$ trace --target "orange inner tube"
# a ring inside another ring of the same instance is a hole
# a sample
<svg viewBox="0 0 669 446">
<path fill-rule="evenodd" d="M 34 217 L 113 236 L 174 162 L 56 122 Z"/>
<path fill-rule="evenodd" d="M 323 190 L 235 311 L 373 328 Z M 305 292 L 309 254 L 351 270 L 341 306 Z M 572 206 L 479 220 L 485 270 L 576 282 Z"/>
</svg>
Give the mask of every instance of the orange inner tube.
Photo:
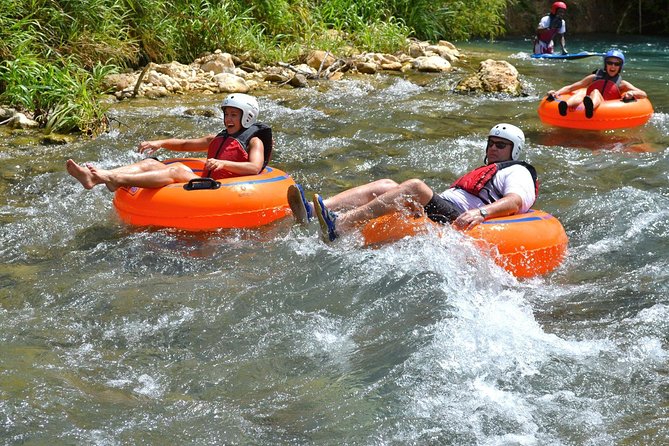
<svg viewBox="0 0 669 446">
<path fill-rule="evenodd" d="M 286 197 L 288 187 L 295 182 L 289 175 L 276 168 L 267 167 L 259 174 L 218 180 L 220 187 L 212 189 L 185 190 L 185 183 L 175 183 L 159 188 L 119 188 L 115 193 L 113 204 L 120 218 L 129 225 L 167 227 L 189 230 L 212 230 L 222 228 L 248 228 L 262 226 L 285 216 L 290 212 Z M 165 160 L 166 164 L 177 162 L 183 163 L 198 173 L 202 172 L 205 159 L 185 158 Z"/>
<path fill-rule="evenodd" d="M 568 243 L 568 238 L 561 223 L 552 215 L 540 210 L 532 210 L 525 214 L 490 219 L 466 232 L 481 250 L 492 256 L 496 263 L 515 276 L 525 278 L 548 273 L 560 265 L 565 257 Z M 393 213 L 375 219 L 362 226 L 361 231 L 366 246 L 371 246 L 396 241 L 405 237 L 428 233 L 430 227 L 438 224 L 425 217 L 412 218 L 400 213 Z"/>
<path fill-rule="evenodd" d="M 586 89 L 581 89 L 567 94 L 561 95 L 558 100 L 548 101 L 547 97 L 543 98 L 538 107 L 538 114 L 541 121 L 546 124 L 558 127 L 589 130 L 606 130 L 622 128 L 629 128 L 643 125 L 649 120 L 653 113 L 653 108 L 649 99 L 645 98 L 627 102 L 620 100 L 604 100 L 594 112 L 592 118 L 586 118 L 583 104 L 579 105 L 575 111 L 568 110 L 566 116 L 560 116 L 558 108 L 559 102 L 579 93 L 583 93 Z"/>
</svg>

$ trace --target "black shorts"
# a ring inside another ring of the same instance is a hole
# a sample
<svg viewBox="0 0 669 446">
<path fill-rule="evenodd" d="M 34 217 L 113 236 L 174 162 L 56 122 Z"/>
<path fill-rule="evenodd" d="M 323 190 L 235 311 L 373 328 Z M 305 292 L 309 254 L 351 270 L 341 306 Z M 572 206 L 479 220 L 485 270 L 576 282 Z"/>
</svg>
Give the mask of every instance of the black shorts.
<svg viewBox="0 0 669 446">
<path fill-rule="evenodd" d="M 424 207 L 424 209 L 428 218 L 436 222 L 445 224 L 453 222 L 462 212 L 454 203 L 446 199 L 435 193 L 434 193 L 431 199 Z"/>
</svg>

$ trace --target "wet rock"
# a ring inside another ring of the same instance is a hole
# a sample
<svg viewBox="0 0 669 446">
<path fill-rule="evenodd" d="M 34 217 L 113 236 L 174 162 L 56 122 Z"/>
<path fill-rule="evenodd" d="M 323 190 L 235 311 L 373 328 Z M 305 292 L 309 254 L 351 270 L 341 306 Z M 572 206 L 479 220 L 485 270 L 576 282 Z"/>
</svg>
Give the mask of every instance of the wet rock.
<svg viewBox="0 0 669 446">
<path fill-rule="evenodd" d="M 429 54 L 437 55 L 446 60 L 450 63 L 457 62 L 459 58 L 459 52 L 450 47 L 453 45 L 445 45 L 449 43 L 442 41 L 446 44 L 430 45 L 425 48 L 426 55 L 431 55 Z"/>
<path fill-rule="evenodd" d="M 64 145 L 72 142 L 76 139 L 72 137 L 67 135 L 51 133 L 46 135 L 40 139 L 40 144 L 45 145 Z"/>
<path fill-rule="evenodd" d="M 269 72 L 271 73 L 266 73 L 264 79 L 266 82 L 279 83 L 284 83 L 288 82 L 289 78 L 283 74 L 274 72 Z"/>
<path fill-rule="evenodd" d="M 420 57 L 425 56 L 425 51 L 426 45 L 421 45 L 421 42 L 412 42 L 409 46 L 409 56 L 412 58 L 416 58 Z"/>
<path fill-rule="evenodd" d="M 217 117 L 217 113 L 213 110 L 208 108 L 206 109 L 186 109 L 184 112 L 185 115 L 192 116 L 197 116 L 209 118 Z"/>
<path fill-rule="evenodd" d="M 103 82 L 104 87 L 107 91 L 111 91 L 118 92 L 122 91 L 133 86 L 136 81 L 137 76 L 130 73 L 122 73 L 120 74 L 113 74 L 106 77 Z"/>
<path fill-rule="evenodd" d="M 516 68 L 508 62 L 488 59 L 481 62 L 478 72 L 462 80 L 456 87 L 456 91 L 463 92 L 477 92 L 504 93 L 516 96 L 522 94 L 522 87 L 518 78 L 519 74 Z"/>
<path fill-rule="evenodd" d="M 336 60 L 334 56 L 328 52 L 320 50 L 317 50 L 310 53 L 306 61 L 307 65 L 317 70 L 321 69 L 325 69 L 331 66 Z"/>
<path fill-rule="evenodd" d="M 235 66 L 232 57 L 229 53 L 224 53 L 219 50 L 217 50 L 214 54 L 200 58 L 194 62 L 194 65 L 198 64 L 200 69 L 205 72 L 213 72 L 214 74 L 227 73 L 233 73 Z"/>
<path fill-rule="evenodd" d="M 425 72 L 448 72 L 452 70 L 451 62 L 457 61 L 461 55 L 455 46 L 445 40 L 432 44 L 411 39 L 408 43 L 409 54 L 360 53 L 356 51 L 347 52 L 348 57 L 342 58 L 323 50 L 316 50 L 309 53 L 305 63 L 296 66 L 280 62 L 275 66 L 263 67 L 251 61 L 249 53 L 236 56 L 217 50 L 198 59 L 189 65 L 173 62 L 166 64 L 150 64 L 141 72 L 108 76 L 105 80 L 116 98 L 120 100 L 136 96 L 161 97 L 167 94 L 182 94 L 190 91 L 211 94 L 238 92 L 246 93 L 253 89 L 266 87 L 268 83 L 298 87 L 306 87 L 308 79 L 326 79 L 335 81 L 343 78 L 345 72 L 354 69 L 360 73 L 372 75 L 382 70 L 389 71 L 407 72 L 414 70 Z"/>
<path fill-rule="evenodd" d="M 165 87 L 159 86 L 160 87 L 149 88 L 145 90 L 144 95 L 146 97 L 150 99 L 155 99 L 168 96 L 170 94 L 169 92 Z"/>
<path fill-rule="evenodd" d="M 300 73 L 296 73 L 291 79 L 289 83 L 290 83 L 290 85 L 296 88 L 303 88 L 308 86 L 308 84 L 306 76 Z"/>
<path fill-rule="evenodd" d="M 433 56 L 425 56 L 417 57 L 413 62 L 413 67 L 417 70 L 421 72 L 446 72 L 451 71 L 452 67 L 450 63 L 446 60 L 439 56 L 435 55 Z"/>
<path fill-rule="evenodd" d="M 360 73 L 365 74 L 374 74 L 378 72 L 377 66 L 376 63 L 363 61 L 358 61 L 355 65 L 356 70 Z"/>
<path fill-rule="evenodd" d="M 248 85 L 244 79 L 240 77 L 233 74 L 227 73 L 221 73 L 214 76 L 213 79 L 220 92 L 233 93 L 246 93 L 251 90 Z"/>
<path fill-rule="evenodd" d="M 8 108 L 0 107 L 0 124 L 3 124 L 14 116 L 16 112 L 16 110 L 12 108 Z"/>
<path fill-rule="evenodd" d="M 257 72 L 262 70 L 262 66 L 259 64 L 249 61 L 245 61 L 238 67 L 241 69 L 245 71 L 246 72 Z"/>
<path fill-rule="evenodd" d="M 34 129 L 39 127 L 39 123 L 29 118 L 23 113 L 15 113 L 9 120 L 7 123 L 10 128 L 15 129 Z"/>
</svg>

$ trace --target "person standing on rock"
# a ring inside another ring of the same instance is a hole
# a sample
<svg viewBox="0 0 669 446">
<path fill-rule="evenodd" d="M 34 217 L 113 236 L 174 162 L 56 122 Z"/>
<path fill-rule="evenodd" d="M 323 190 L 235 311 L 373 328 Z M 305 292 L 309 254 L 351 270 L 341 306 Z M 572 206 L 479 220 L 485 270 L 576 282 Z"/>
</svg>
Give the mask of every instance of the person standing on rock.
<svg viewBox="0 0 669 446">
<path fill-rule="evenodd" d="M 273 144 L 271 128 L 257 121 L 259 110 L 258 102 L 254 97 L 244 94 L 230 94 L 222 103 L 221 108 L 224 114 L 225 129 L 217 135 L 211 134 L 197 139 L 172 139 L 144 141 L 139 144 L 139 153 L 150 155 L 162 148 L 169 150 L 183 152 L 208 152 L 202 177 L 210 177 L 214 180 L 238 176 L 259 174 L 269 161 Z M 105 184 L 110 191 L 114 191 L 120 187 L 133 187 L 158 188 L 175 182 L 185 182 L 201 177 L 185 165 L 177 162 L 167 165 L 154 158 L 148 158 L 136 163 L 109 170 L 100 169 L 90 164 L 80 165 L 69 158 L 66 163 L 67 172 L 77 179 L 85 189 L 90 189 L 99 184 Z"/>
<path fill-rule="evenodd" d="M 541 19 L 537 28 L 534 43 L 534 54 L 552 54 L 554 49 L 554 40 L 558 37 L 560 38 L 561 54 L 564 55 L 568 54 L 566 47 L 565 37 L 566 29 L 566 22 L 564 18 L 567 7 L 564 2 L 554 2 L 551 7 L 551 12 Z"/>
</svg>

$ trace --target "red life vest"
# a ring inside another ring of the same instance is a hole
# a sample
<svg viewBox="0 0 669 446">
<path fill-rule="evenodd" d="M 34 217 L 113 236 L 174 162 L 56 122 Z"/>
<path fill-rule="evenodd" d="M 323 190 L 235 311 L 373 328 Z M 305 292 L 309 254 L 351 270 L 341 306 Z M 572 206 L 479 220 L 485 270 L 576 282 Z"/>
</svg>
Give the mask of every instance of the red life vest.
<svg viewBox="0 0 669 446">
<path fill-rule="evenodd" d="M 589 94 L 596 89 L 600 91 L 604 100 L 613 100 L 620 99 L 622 96 L 620 89 L 620 84 L 622 79 L 619 73 L 613 78 L 609 77 L 605 70 L 599 68 L 595 73 L 596 76 L 594 80 L 587 89 L 586 94 Z"/>
<path fill-rule="evenodd" d="M 263 143 L 264 149 L 264 160 L 263 165 L 260 171 L 264 169 L 270 160 L 273 144 L 271 128 L 265 124 L 259 123 L 255 123 L 248 128 L 233 135 L 229 135 L 227 130 L 223 130 L 210 142 L 207 154 L 207 158 L 211 158 L 239 162 L 245 162 L 249 160 L 248 147 L 250 140 L 254 137 L 259 137 Z M 224 170 L 221 170 L 213 172 L 205 171 L 203 177 L 210 177 L 216 180 L 226 178 L 234 177 L 240 175 Z"/>
<path fill-rule="evenodd" d="M 537 32 L 537 38 L 544 43 L 549 44 L 562 27 L 562 19 L 556 17 L 552 14 L 549 14 L 549 27 L 546 29 Z M 558 26 L 554 26 L 556 22 Z"/>
<path fill-rule="evenodd" d="M 543 30 L 538 32 L 537 35 L 538 40 L 539 40 L 547 44 L 551 44 L 550 43 L 558 32 L 558 30 L 554 29 L 545 29 Z"/>
<path fill-rule="evenodd" d="M 497 200 L 493 196 L 502 196 L 501 192 L 495 189 L 492 181 L 497 172 L 502 169 L 518 164 L 528 169 L 534 182 L 535 188 L 535 197 L 538 196 L 539 186 L 536 170 L 533 166 L 523 161 L 505 161 L 507 162 L 493 163 L 478 168 L 466 174 L 454 182 L 450 187 L 459 188 L 479 197 L 484 203 L 489 204 Z"/>
</svg>

